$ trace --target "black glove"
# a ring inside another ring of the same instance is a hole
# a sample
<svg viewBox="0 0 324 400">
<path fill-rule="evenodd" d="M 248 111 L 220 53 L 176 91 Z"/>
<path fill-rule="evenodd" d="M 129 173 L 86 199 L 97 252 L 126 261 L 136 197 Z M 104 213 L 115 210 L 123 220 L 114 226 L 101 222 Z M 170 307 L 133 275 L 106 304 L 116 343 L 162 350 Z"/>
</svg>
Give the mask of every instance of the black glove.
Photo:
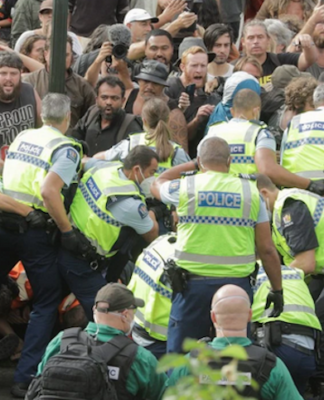
<svg viewBox="0 0 324 400">
<path fill-rule="evenodd" d="M 267 297 L 265 308 L 267 310 L 270 306 L 272 302 L 273 304 L 273 310 L 269 316 L 271 319 L 271 317 L 276 318 L 283 312 L 284 303 L 283 296 L 283 290 L 280 290 L 274 291 L 271 289 Z"/>
<path fill-rule="evenodd" d="M 61 244 L 63 248 L 67 250 L 80 257 L 87 259 L 95 255 L 97 250 L 91 244 L 87 238 L 76 228 L 72 228 L 72 230 L 61 234 Z"/>
<path fill-rule="evenodd" d="M 47 225 L 47 221 L 43 212 L 34 210 L 29 213 L 26 218 L 26 222 L 28 223 L 28 227 L 34 229 L 45 228 Z"/>
<path fill-rule="evenodd" d="M 307 190 L 311 192 L 319 195 L 322 196 L 324 195 L 324 179 L 319 179 L 321 180 L 311 181 L 311 182 L 307 188 Z"/>
</svg>

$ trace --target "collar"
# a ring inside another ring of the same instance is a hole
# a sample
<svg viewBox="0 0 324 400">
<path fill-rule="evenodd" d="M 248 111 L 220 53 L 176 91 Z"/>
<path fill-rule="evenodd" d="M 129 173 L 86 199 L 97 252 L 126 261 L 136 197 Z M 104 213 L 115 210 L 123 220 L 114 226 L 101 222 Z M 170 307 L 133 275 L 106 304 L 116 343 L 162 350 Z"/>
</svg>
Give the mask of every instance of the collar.
<svg viewBox="0 0 324 400">
<path fill-rule="evenodd" d="M 248 346 L 252 344 L 251 340 L 246 337 L 215 337 L 211 343 L 210 341 L 210 344 L 213 348 L 218 349 L 222 349 L 232 344 L 236 344 L 240 345 L 244 347 Z"/>
<path fill-rule="evenodd" d="M 99 324 L 97 324 L 93 322 L 89 322 L 85 330 L 88 334 L 94 336 L 96 335 L 96 339 L 99 341 L 105 342 L 111 339 L 111 336 L 125 335 L 125 333 L 124 332 L 120 330 L 107 325 Z"/>
</svg>

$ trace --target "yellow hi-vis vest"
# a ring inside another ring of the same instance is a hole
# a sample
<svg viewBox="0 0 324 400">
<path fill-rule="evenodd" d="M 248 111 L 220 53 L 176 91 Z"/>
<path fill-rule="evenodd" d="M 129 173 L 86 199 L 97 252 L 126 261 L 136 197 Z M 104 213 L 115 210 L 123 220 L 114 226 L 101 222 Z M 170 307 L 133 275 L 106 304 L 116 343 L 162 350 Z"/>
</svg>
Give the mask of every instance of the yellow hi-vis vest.
<svg viewBox="0 0 324 400">
<path fill-rule="evenodd" d="M 82 157 L 82 145 L 72 138 L 66 137 L 56 129 L 48 126 L 45 126 L 39 129 L 33 129 L 24 131 L 19 134 L 10 146 L 6 158 L 3 174 L 3 192 L 18 201 L 40 210 L 47 212 L 47 210 L 43 203 L 41 192 L 41 186 L 52 164 L 52 157 L 55 151 L 62 147 L 71 146 L 75 148 L 80 154 L 80 160 Z"/>
<path fill-rule="evenodd" d="M 130 135 L 129 138 L 130 141 L 129 150 L 131 150 L 135 147 L 139 145 L 143 145 L 147 146 L 156 152 L 156 143 L 151 141 L 148 141 L 146 138 L 147 133 L 143 132 L 145 133 L 139 133 Z M 173 147 L 174 151 L 172 156 L 168 158 L 168 160 L 161 162 L 158 163 L 158 169 L 156 174 L 157 176 L 161 174 L 172 167 L 174 158 L 176 154 L 177 148 L 181 147 L 181 146 L 171 141 L 170 142 Z"/>
<path fill-rule="evenodd" d="M 225 140 L 229 145 L 232 158 L 230 168 L 230 173 L 237 174 L 241 173 L 250 174 L 258 173 L 254 158 L 256 150 L 256 140 L 261 130 L 268 127 L 264 124 L 257 121 L 243 121 L 241 122 L 222 122 L 211 125 L 208 131 L 207 137 L 219 137 Z"/>
<path fill-rule="evenodd" d="M 324 179 L 324 110 L 315 110 L 295 116 L 292 120 L 288 130 L 287 141 L 284 146 L 281 163 L 284 168 L 291 172 L 308 179 Z"/>
<path fill-rule="evenodd" d="M 70 213 L 73 225 L 77 227 L 88 239 L 96 249 L 98 254 L 106 257 L 110 257 L 118 251 L 110 251 L 118 238 L 123 225 L 115 219 L 110 211 L 106 207 L 109 198 L 115 198 L 116 201 L 122 197 L 135 197 L 140 198 L 145 201 L 139 190 L 135 182 L 127 179 L 122 179 L 119 174 L 122 164 L 114 162 L 104 162 L 88 170 L 84 175 L 80 182 L 70 209 Z"/>
<path fill-rule="evenodd" d="M 316 261 L 315 274 L 324 274 L 324 243 L 323 239 L 324 235 L 324 216 L 323 212 L 324 206 L 324 198 L 305 190 L 297 189 L 285 189 L 280 191 L 274 206 L 273 219 L 273 231 L 272 235 L 273 241 L 278 251 L 283 257 L 285 265 L 290 265 L 294 258 L 290 249 L 282 233 L 281 223 L 282 215 L 282 211 L 285 201 L 290 198 L 304 202 L 308 209 L 313 219 L 314 223 L 315 232 L 318 240 L 319 246 L 315 251 L 315 257 Z M 285 216 L 289 224 L 289 215 Z"/>
<path fill-rule="evenodd" d="M 135 297 L 140 296 L 145 302 L 145 307 L 137 309 L 135 315 L 135 322 L 147 331 L 149 335 L 154 338 L 161 341 L 166 341 L 168 325 L 171 308 L 172 290 L 166 280 L 164 272 L 164 262 L 174 255 L 176 236 L 175 234 L 167 234 L 159 237 L 146 248 L 136 261 L 135 269 L 128 287 L 133 292 Z"/>
<path fill-rule="evenodd" d="M 321 325 L 315 313 L 315 305 L 308 288 L 304 280 L 304 272 L 298 269 L 286 266 L 281 266 L 282 276 L 282 284 L 284 296 L 284 309 L 278 318 L 269 318 L 269 314 L 272 312 L 272 308 L 265 310 L 266 301 L 269 291 L 269 281 L 264 269 L 260 267 L 257 278 L 256 284 L 253 288 L 254 292 L 252 310 L 252 322 L 258 322 L 263 324 L 274 321 L 280 321 L 293 324 L 297 324 L 319 330 L 321 330 Z"/>
<path fill-rule="evenodd" d="M 259 194 L 255 184 L 247 180 L 236 177 L 230 174 L 210 171 L 204 173 L 186 177 L 181 180 L 179 197 L 178 216 L 179 214 L 178 235 L 175 254 L 178 265 L 192 273 L 204 276 L 227 277 L 246 277 L 253 272 L 255 265 L 255 226 L 258 218 L 260 203 Z"/>
</svg>

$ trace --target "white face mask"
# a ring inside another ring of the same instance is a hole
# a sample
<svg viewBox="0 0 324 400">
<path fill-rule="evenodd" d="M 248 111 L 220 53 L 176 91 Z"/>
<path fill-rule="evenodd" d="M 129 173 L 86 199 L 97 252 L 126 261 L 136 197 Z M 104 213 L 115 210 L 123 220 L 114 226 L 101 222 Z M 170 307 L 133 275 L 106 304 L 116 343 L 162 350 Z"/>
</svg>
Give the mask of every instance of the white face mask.
<svg viewBox="0 0 324 400">
<path fill-rule="evenodd" d="M 153 197 L 150 190 L 151 186 L 155 180 L 156 179 L 153 175 L 152 177 L 146 178 L 144 179 L 140 185 L 141 189 L 146 198 L 153 198 Z"/>
</svg>

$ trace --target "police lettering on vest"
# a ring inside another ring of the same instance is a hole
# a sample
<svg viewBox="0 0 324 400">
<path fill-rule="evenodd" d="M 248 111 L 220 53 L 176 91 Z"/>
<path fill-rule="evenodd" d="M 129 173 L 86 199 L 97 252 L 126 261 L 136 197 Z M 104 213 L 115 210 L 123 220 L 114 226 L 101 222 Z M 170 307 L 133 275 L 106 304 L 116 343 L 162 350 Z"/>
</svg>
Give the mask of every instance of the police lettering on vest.
<svg viewBox="0 0 324 400">
<path fill-rule="evenodd" d="M 198 207 L 213 207 L 236 208 L 240 209 L 241 205 L 241 195 L 237 193 L 215 192 L 209 192 L 206 191 L 198 193 Z"/>
</svg>

